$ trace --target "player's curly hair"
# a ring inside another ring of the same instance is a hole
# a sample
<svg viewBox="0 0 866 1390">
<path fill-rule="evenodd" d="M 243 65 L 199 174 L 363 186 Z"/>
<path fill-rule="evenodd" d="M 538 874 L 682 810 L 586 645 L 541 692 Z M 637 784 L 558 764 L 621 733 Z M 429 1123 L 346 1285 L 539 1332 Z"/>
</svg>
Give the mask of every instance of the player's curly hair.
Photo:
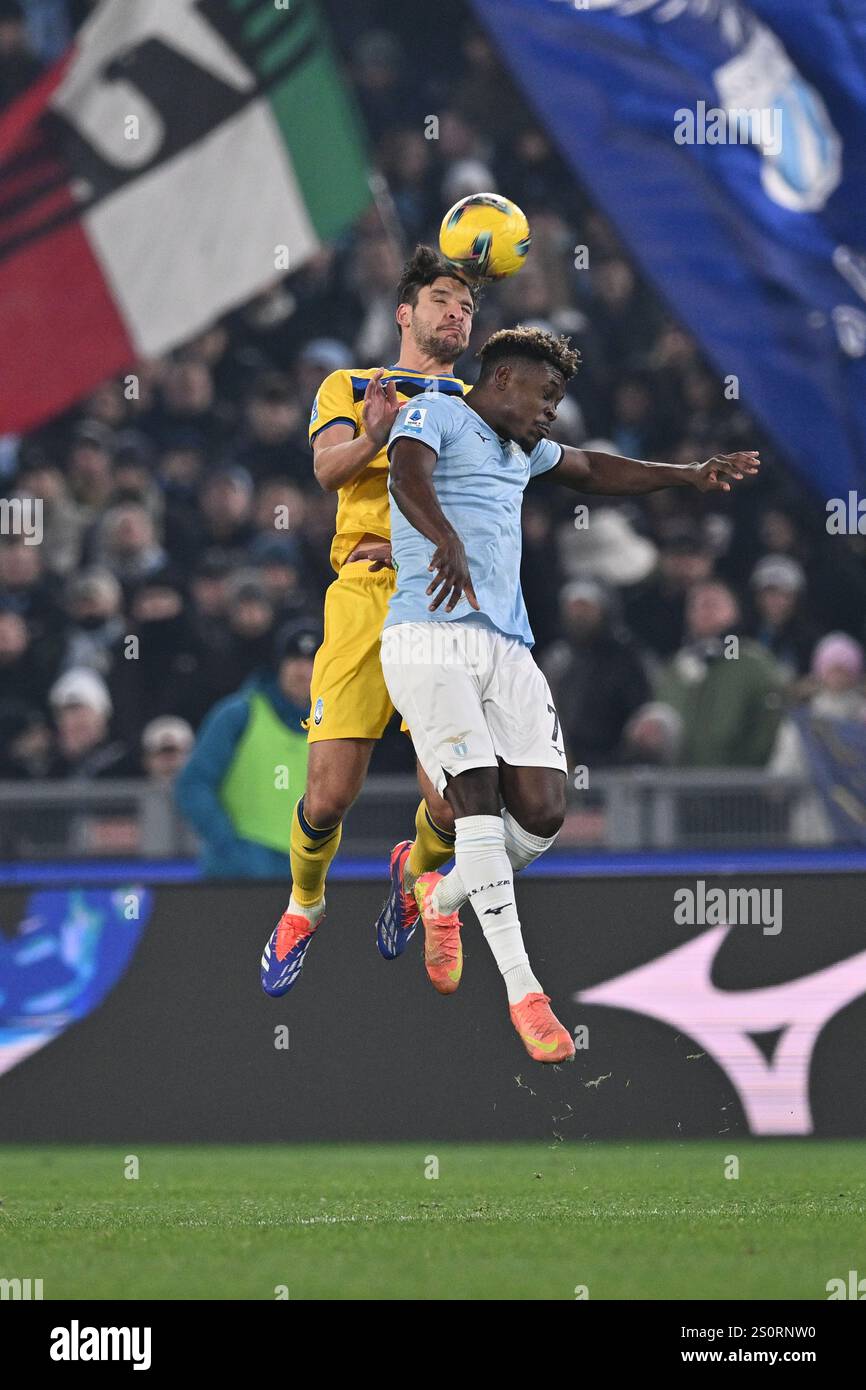
<svg viewBox="0 0 866 1390">
<path fill-rule="evenodd" d="M 564 335 L 558 336 L 541 329 L 517 325 L 515 328 L 498 330 L 491 335 L 476 354 L 482 363 L 481 378 L 487 377 L 498 363 L 510 357 L 529 358 L 548 362 L 568 380 L 575 376 L 581 361 L 581 353 L 571 346 L 570 339 Z"/>
<path fill-rule="evenodd" d="M 458 280 L 468 289 L 472 298 L 474 308 L 478 303 L 478 287 L 458 270 L 447 262 L 438 252 L 428 245 L 418 244 L 403 268 L 397 291 L 397 306 L 407 303 L 414 307 L 417 303 L 420 289 L 431 284 L 437 279 L 444 276 Z"/>
</svg>

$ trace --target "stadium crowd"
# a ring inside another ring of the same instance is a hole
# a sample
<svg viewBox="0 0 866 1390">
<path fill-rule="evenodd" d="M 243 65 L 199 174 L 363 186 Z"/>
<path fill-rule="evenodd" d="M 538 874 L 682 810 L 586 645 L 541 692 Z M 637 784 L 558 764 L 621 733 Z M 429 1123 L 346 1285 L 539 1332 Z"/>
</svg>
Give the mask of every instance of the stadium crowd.
<svg viewBox="0 0 866 1390">
<path fill-rule="evenodd" d="M 681 489 L 623 501 L 598 497 L 576 512 L 574 496 L 541 480 L 525 496 L 523 581 L 540 663 L 550 675 L 572 763 L 597 767 L 643 764 L 797 767 L 798 749 L 783 713 L 800 701 L 840 718 L 865 718 L 866 569 L 863 538 L 827 535 L 824 504 L 793 477 L 732 390 L 650 290 L 609 223 L 584 195 L 500 65 L 488 40 L 465 22 L 454 28 L 450 0 L 416 33 L 397 32 L 391 7 L 364 0 L 334 12 L 342 58 L 390 194 L 341 241 L 166 358 L 142 362 L 97 389 L 73 411 L 22 438 L 0 440 L 0 487 L 5 495 L 44 499 L 44 542 L 5 535 L 0 546 L 0 778 L 168 776 L 183 764 L 205 713 L 269 661 L 276 635 L 289 619 L 320 619 L 336 500 L 315 484 L 306 429 L 320 380 L 337 367 L 391 364 L 395 358 L 394 293 L 403 257 L 418 240 L 433 242 L 443 211 L 466 193 L 496 188 L 522 205 L 533 227 L 533 251 L 519 276 L 485 292 L 460 375 L 475 378 L 474 351 L 493 330 L 519 321 L 570 334 L 584 362 L 560 410 L 554 438 L 679 463 L 737 448 L 762 448 L 761 479 L 709 498 Z M 0 0 L 0 97 L 7 104 L 42 70 L 16 0 Z M 376 753 L 374 771 L 411 771 L 413 754 L 395 726 Z M 64 10 L 74 26 L 88 7 L 79 3 Z M 736 661 L 724 649 L 731 633 L 741 638 Z"/>
</svg>

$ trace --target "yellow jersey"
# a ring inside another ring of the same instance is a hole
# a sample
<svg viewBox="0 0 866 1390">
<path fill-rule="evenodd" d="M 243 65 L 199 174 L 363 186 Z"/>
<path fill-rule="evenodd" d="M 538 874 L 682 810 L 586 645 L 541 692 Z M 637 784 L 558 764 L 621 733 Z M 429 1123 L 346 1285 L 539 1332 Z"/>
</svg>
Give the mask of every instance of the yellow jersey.
<svg viewBox="0 0 866 1390">
<path fill-rule="evenodd" d="M 335 534 L 330 553 L 331 564 L 337 572 L 364 535 L 373 534 L 390 540 L 390 519 L 388 485 L 388 457 L 384 446 L 358 475 L 339 490 Z M 355 438 L 363 431 L 363 404 L 365 392 L 375 368 L 336 370 L 324 380 L 317 393 L 312 410 L 309 429 L 310 444 L 325 429 L 336 423 L 345 423 L 353 428 Z M 467 394 L 468 386 L 453 375 L 431 375 L 396 367 L 385 369 L 382 382 L 393 381 L 398 399 L 401 404 L 424 391 L 434 389 L 447 394 Z"/>
</svg>

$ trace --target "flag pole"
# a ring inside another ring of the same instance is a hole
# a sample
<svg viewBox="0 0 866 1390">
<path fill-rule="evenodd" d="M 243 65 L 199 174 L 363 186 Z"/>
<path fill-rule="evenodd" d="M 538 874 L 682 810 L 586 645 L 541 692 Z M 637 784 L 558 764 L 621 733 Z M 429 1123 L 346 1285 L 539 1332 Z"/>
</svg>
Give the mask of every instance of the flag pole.
<svg viewBox="0 0 866 1390">
<path fill-rule="evenodd" d="M 372 169 L 368 176 L 368 183 L 386 236 L 403 260 L 408 253 L 404 233 L 388 182 L 384 174 L 379 169 Z"/>
</svg>

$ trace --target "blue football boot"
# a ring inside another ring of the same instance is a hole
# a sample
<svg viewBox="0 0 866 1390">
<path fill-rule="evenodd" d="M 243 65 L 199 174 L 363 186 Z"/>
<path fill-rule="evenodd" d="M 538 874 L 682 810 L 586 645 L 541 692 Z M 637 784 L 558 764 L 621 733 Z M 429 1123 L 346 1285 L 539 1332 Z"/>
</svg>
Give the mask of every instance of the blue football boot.
<svg viewBox="0 0 866 1390">
<path fill-rule="evenodd" d="M 381 955 L 387 959 L 394 959 L 404 951 L 416 930 L 420 917 L 418 905 L 412 892 L 407 892 L 404 887 L 404 868 L 413 843 L 407 840 L 397 844 L 392 851 L 390 859 L 391 890 L 376 923 L 376 942 Z"/>
</svg>

